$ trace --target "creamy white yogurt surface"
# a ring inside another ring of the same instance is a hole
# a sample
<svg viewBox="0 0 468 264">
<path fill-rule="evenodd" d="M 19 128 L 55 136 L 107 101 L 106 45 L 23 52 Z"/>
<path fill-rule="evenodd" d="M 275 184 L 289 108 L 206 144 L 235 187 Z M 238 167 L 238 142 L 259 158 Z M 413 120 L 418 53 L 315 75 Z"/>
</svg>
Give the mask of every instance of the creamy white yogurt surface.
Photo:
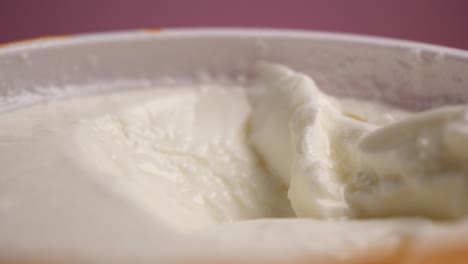
<svg viewBox="0 0 468 264">
<path fill-rule="evenodd" d="M 332 251 L 340 246 L 352 250 L 361 245 L 361 249 L 382 243 L 392 248 L 402 238 L 401 233 L 414 233 L 431 225 L 424 221 L 403 219 L 376 219 L 367 224 L 365 220 L 335 221 L 326 220 L 416 216 L 431 219 L 457 219 L 467 214 L 468 184 L 466 178 L 468 174 L 468 120 L 464 106 L 443 108 L 421 113 L 412 113 L 382 104 L 346 98 L 335 98 L 322 93 L 311 78 L 278 65 L 259 64 L 253 82 L 247 86 L 213 84 L 158 88 L 153 90 L 127 92 L 46 103 L 0 115 L 0 251 L 11 252 L 55 250 L 90 252 L 118 252 L 123 255 L 153 255 L 175 241 L 198 239 L 218 246 L 218 250 L 231 248 L 256 249 L 288 248 L 292 251 Z M 298 220 L 295 216 L 313 218 Z M 266 218 L 287 218 L 281 221 Z"/>
</svg>

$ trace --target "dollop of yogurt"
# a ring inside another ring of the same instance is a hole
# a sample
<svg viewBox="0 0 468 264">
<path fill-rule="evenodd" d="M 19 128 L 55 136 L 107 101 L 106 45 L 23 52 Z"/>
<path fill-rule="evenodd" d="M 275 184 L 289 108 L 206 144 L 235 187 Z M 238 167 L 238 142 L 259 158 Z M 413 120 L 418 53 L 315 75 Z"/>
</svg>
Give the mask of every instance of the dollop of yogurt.
<svg viewBox="0 0 468 264">
<path fill-rule="evenodd" d="M 288 196 L 298 217 L 333 218 L 355 218 L 413 216 L 441 219 L 461 217 L 467 213 L 468 207 L 464 204 L 468 197 L 468 117 L 466 106 L 445 107 L 418 113 L 411 113 L 381 104 L 332 97 L 322 92 L 311 78 L 280 65 L 260 64 L 257 68 L 256 90 L 252 95 L 253 106 L 250 138 L 253 146 L 264 160 L 270 172 L 284 182 L 289 188 Z"/>
</svg>

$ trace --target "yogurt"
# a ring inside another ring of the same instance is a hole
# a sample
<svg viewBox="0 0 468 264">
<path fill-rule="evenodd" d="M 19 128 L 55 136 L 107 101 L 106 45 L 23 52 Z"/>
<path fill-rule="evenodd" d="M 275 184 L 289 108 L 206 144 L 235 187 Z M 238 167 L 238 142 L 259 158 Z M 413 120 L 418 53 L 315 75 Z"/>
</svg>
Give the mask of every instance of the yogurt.
<svg viewBox="0 0 468 264">
<path fill-rule="evenodd" d="M 260 65 L 257 70 L 259 78 L 256 84 L 261 88 L 254 94 L 251 141 L 265 161 L 270 171 L 290 187 L 289 198 L 296 214 L 301 217 L 330 218 L 341 219 L 379 217 L 414 216 L 442 219 L 452 219 L 464 216 L 468 207 L 463 205 L 468 197 L 468 185 L 466 168 L 468 131 L 466 106 L 443 107 L 420 113 L 410 113 L 380 104 L 346 99 L 333 98 L 321 92 L 311 78 L 278 65 Z"/>
<path fill-rule="evenodd" d="M 303 250 L 333 251 L 337 247 L 352 249 L 369 247 L 381 242 L 392 249 L 407 234 L 416 232 L 414 227 L 424 225 L 411 218 L 444 219 L 462 219 L 468 211 L 464 202 L 468 198 L 467 169 L 468 119 L 465 106 L 447 107 L 419 113 L 414 113 L 379 103 L 347 98 L 336 98 L 322 92 L 311 78 L 280 65 L 260 63 L 256 68 L 254 80 L 246 87 L 228 83 L 191 85 L 86 97 L 46 103 L 0 115 L 0 243 L 4 252 L 45 251 L 109 252 L 125 255 L 139 255 L 165 249 L 169 244 L 181 249 L 183 241 L 193 239 L 196 251 L 204 244 L 226 249 L 266 250 L 288 248 L 292 251 Z M 396 238 L 389 242 L 383 240 L 390 236 Z M 333 232 L 338 227 L 345 231 Z M 325 219 L 346 220 L 334 222 Z M 314 233 L 317 237 L 309 240 Z"/>
</svg>

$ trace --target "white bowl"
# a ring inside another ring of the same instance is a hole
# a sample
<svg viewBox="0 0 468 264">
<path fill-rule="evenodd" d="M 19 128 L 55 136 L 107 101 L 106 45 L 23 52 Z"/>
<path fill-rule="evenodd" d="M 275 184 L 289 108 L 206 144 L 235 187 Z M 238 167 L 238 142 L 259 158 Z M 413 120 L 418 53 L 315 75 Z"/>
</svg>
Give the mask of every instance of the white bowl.
<svg viewBox="0 0 468 264">
<path fill-rule="evenodd" d="M 420 109 L 446 104 L 468 102 L 468 52 L 454 49 L 412 42 L 341 34 L 299 31 L 263 30 L 220 30 L 200 29 L 196 30 L 173 30 L 151 31 L 146 30 L 127 32 L 85 35 L 68 38 L 59 37 L 8 45 L 0 48 L 0 111 L 6 111 L 44 100 L 51 100 L 64 96 L 75 96 L 96 91 L 85 90 L 90 84 L 116 82 L 130 82 L 146 86 L 153 83 L 179 81 L 203 81 L 207 78 L 229 79 L 242 81 L 248 77 L 252 65 L 260 60 L 282 63 L 312 76 L 321 88 L 333 94 L 381 100 L 400 105 Z M 138 248 L 131 252 L 147 253 L 149 257 L 159 253 Z M 132 254 L 125 251 L 120 254 Z"/>
<path fill-rule="evenodd" d="M 148 82 L 174 79 L 197 79 L 212 74 L 220 78 L 227 77 L 242 78 L 256 61 L 263 60 L 283 63 L 295 69 L 311 75 L 322 89 L 335 94 L 378 99 L 408 107 L 425 108 L 442 104 L 468 102 L 468 51 L 412 42 L 371 37 L 331 33 L 279 30 L 211 29 L 191 30 L 149 30 L 96 34 L 67 37 L 54 37 L 12 44 L 0 48 L 0 110 L 6 110 L 59 95 L 61 91 L 82 84 L 113 81 L 131 81 Z M 70 95 L 84 91 L 67 91 Z M 44 87 L 55 87 L 51 91 Z"/>
</svg>

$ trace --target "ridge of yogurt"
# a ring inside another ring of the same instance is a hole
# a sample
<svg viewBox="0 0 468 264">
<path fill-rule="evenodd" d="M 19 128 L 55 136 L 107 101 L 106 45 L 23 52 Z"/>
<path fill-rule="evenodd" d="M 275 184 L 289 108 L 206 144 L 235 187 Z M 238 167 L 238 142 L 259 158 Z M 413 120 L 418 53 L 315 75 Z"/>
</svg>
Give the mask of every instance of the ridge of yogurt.
<svg viewBox="0 0 468 264">
<path fill-rule="evenodd" d="M 261 87 L 253 95 L 253 108 L 251 142 L 264 159 L 269 170 L 289 186 L 288 196 L 295 212 L 299 217 L 336 218 L 409 217 L 425 217 L 433 219 L 458 219 L 468 214 L 468 207 L 464 204 L 468 197 L 468 143 L 468 108 L 464 105 L 444 107 L 417 113 L 411 113 L 376 103 L 338 99 L 322 93 L 311 78 L 280 65 L 260 64 L 257 68 L 256 86 Z"/>
</svg>

